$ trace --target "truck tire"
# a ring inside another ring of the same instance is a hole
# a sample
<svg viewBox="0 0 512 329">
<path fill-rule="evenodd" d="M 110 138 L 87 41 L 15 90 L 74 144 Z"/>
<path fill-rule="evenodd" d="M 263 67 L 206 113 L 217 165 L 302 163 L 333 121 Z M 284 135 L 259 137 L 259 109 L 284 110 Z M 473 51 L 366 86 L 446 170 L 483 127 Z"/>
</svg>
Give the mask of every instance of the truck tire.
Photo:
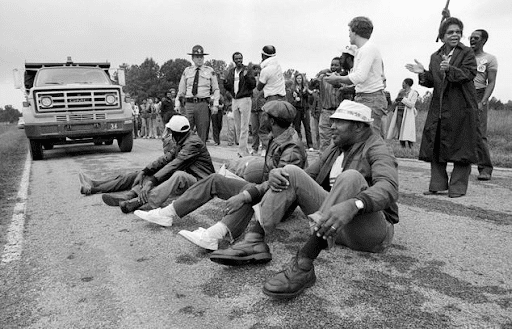
<svg viewBox="0 0 512 329">
<path fill-rule="evenodd" d="M 130 131 L 130 133 L 118 137 L 118 144 L 121 151 L 122 152 L 129 152 L 132 150 L 133 144 L 133 135 Z"/>
<path fill-rule="evenodd" d="M 32 139 L 29 139 L 30 147 L 30 151 L 32 158 L 32 160 L 42 160 L 43 158 L 43 151 L 42 144 L 40 141 Z"/>
</svg>

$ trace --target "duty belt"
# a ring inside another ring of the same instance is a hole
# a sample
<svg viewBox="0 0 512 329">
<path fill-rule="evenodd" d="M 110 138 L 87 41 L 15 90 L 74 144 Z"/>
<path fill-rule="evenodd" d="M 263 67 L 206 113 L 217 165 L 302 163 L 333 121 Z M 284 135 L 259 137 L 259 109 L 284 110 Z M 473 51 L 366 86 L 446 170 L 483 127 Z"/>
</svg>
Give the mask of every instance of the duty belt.
<svg viewBox="0 0 512 329">
<path fill-rule="evenodd" d="M 210 100 L 210 98 L 208 97 L 204 98 L 192 97 L 188 97 L 190 98 L 186 98 L 186 102 L 193 103 L 205 102 L 209 102 Z"/>
</svg>

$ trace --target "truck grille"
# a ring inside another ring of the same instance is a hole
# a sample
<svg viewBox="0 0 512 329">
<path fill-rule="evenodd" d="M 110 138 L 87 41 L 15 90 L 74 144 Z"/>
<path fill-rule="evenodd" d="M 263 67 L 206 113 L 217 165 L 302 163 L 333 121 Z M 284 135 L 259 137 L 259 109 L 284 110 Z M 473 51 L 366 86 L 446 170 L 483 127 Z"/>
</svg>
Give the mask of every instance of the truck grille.
<svg viewBox="0 0 512 329">
<path fill-rule="evenodd" d="M 106 118 L 106 114 L 104 113 L 89 113 L 87 114 L 58 114 L 55 116 L 57 122 L 80 121 L 91 120 L 105 120 Z"/>
<path fill-rule="evenodd" d="M 110 88 L 112 89 L 92 89 L 70 90 L 42 90 L 34 92 L 34 101 L 37 113 L 45 113 L 71 111 L 110 110 L 117 110 L 122 109 L 122 104 L 119 89 Z M 48 98 L 51 99 L 51 106 L 43 106 L 42 101 L 44 98 L 48 103 Z M 111 95 L 115 101 L 111 104 L 107 104 L 106 97 Z M 83 115 L 77 115 L 77 120 L 87 120 L 82 117 L 93 114 L 87 114 Z M 71 120 L 73 115 L 69 115 Z"/>
</svg>

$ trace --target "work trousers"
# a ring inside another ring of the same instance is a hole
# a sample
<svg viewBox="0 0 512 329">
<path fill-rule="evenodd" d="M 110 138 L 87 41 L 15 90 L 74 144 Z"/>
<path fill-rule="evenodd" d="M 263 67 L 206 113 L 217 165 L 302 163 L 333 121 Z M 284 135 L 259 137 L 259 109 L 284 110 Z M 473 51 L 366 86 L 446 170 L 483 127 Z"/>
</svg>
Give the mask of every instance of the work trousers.
<svg viewBox="0 0 512 329">
<path fill-rule="evenodd" d="M 212 131 L 213 139 L 216 144 L 220 144 L 220 133 L 222 129 L 223 118 L 223 114 L 222 110 L 219 109 L 217 113 L 211 115 L 212 129 Z"/>
<path fill-rule="evenodd" d="M 319 148 L 322 153 L 330 144 L 332 140 L 331 124 L 330 117 L 335 111 L 335 107 L 330 109 L 322 109 L 319 120 L 319 131 L 320 141 Z"/>
<path fill-rule="evenodd" d="M 493 170 L 493 166 L 491 160 L 488 144 L 487 135 L 487 126 L 488 108 L 488 104 L 481 107 L 478 111 L 477 120 L 477 159 L 478 169 L 479 173 L 485 173 L 491 175 Z M 481 88 L 476 90 L 477 100 L 479 103 L 483 97 L 485 92 L 485 88 Z"/>
<path fill-rule="evenodd" d="M 260 223 L 266 234 L 271 233 L 282 219 L 287 209 L 296 202 L 301 208 L 305 215 L 316 213 L 326 213 L 332 206 L 352 198 L 362 191 L 368 188 L 368 184 L 362 175 L 357 170 L 346 170 L 338 176 L 330 192 L 326 191 L 308 175 L 305 171 L 294 165 L 286 165 L 283 170 L 288 174 L 289 185 L 287 189 L 280 192 L 269 190 L 265 194 L 261 203 L 261 215 Z M 393 224 L 387 221 L 382 211 L 357 215 L 346 225 L 339 228 L 336 237 L 335 242 L 355 250 L 374 252 L 381 252 L 390 245 L 394 234 Z"/>
<path fill-rule="evenodd" d="M 264 112 L 260 110 L 261 111 L 257 111 L 251 112 L 251 119 L 252 143 L 252 148 L 254 152 L 258 152 L 260 144 L 261 143 L 263 150 L 263 145 L 268 145 L 269 135 L 268 129 L 264 126 L 265 124 L 266 116 Z"/>
<path fill-rule="evenodd" d="M 189 102 L 185 103 L 185 108 L 186 116 L 189 121 L 191 130 L 196 130 L 197 134 L 205 144 L 208 138 L 208 133 L 210 122 L 210 113 L 209 104 L 204 101 L 195 103 Z"/>
<path fill-rule="evenodd" d="M 386 97 L 382 89 L 376 92 L 368 93 L 356 93 L 354 101 L 365 105 L 372 110 L 372 116 L 373 120 L 372 124 L 372 128 L 381 135 L 382 139 L 386 137 L 382 128 L 382 118 L 386 113 L 388 103 L 387 102 Z"/>
<path fill-rule="evenodd" d="M 229 178 L 219 174 L 213 174 L 191 186 L 186 192 L 173 202 L 173 206 L 178 216 L 183 217 L 200 207 L 215 197 L 226 200 L 242 191 L 252 184 L 244 180 L 240 179 Z M 234 213 L 224 215 L 221 221 L 227 226 L 233 240 L 237 238 L 244 232 L 250 221 L 254 212 L 251 204 L 246 203 Z"/>
</svg>

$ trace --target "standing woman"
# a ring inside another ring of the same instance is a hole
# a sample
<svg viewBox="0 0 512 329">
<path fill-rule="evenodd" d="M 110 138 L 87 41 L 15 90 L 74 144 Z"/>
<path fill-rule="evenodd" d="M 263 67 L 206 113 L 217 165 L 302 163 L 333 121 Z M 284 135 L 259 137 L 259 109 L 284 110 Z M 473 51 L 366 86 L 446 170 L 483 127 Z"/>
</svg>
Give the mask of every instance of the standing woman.
<svg viewBox="0 0 512 329">
<path fill-rule="evenodd" d="M 415 119 L 417 112 L 415 105 L 418 98 L 418 92 L 412 89 L 413 79 L 407 78 L 402 82 L 402 87 L 393 105 L 394 111 L 391 120 L 387 135 L 387 139 L 398 138 L 402 147 L 407 147 L 412 148 L 413 144 L 416 140 L 416 130 Z"/>
<path fill-rule="evenodd" d="M 471 164 L 477 162 L 476 149 L 476 115 L 477 107 L 476 94 L 473 80 L 477 71 L 476 61 L 472 49 L 464 45 L 460 41 L 463 31 L 463 23 L 455 17 L 449 17 L 439 27 L 439 37 L 444 43 L 440 49 L 431 55 L 429 68 L 427 72 L 423 65 L 416 60 L 414 64 L 407 64 L 406 68 L 410 71 L 419 74 L 419 83 L 425 87 L 434 88 L 432 99 L 424 127 L 420 149 L 419 159 L 431 163 L 431 175 L 429 189 L 424 195 L 429 195 L 448 190 L 449 197 L 453 198 L 460 197 L 466 194 L 471 170 Z M 448 161 L 454 163 L 453 170 L 449 179 L 446 169 Z"/>
<path fill-rule="evenodd" d="M 296 73 L 295 75 L 293 84 L 291 88 L 293 102 L 292 103 L 297 111 L 296 116 L 294 122 L 294 126 L 300 138 L 302 139 L 301 130 L 301 122 L 304 126 L 306 137 L 307 147 L 312 150 L 313 146 L 310 125 L 310 117 L 308 100 L 309 98 L 309 92 L 304 77 L 301 73 Z"/>
<path fill-rule="evenodd" d="M 148 138 L 152 139 L 156 138 L 156 128 L 155 130 L 156 124 L 156 118 L 157 114 L 156 113 L 156 109 L 153 100 L 153 98 L 149 97 L 147 103 L 147 110 L 149 114 L 148 125 L 147 129 L 148 131 Z"/>
</svg>

